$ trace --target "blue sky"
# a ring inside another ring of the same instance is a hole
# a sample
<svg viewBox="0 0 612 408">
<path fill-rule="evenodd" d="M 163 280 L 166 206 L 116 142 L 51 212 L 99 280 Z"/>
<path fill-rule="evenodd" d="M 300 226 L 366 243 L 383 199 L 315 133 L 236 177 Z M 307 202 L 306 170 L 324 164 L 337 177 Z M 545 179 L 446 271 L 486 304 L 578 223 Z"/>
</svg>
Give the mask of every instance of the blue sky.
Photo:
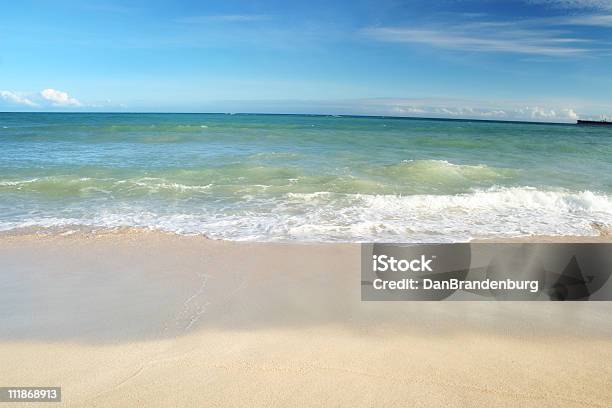
<svg viewBox="0 0 612 408">
<path fill-rule="evenodd" d="M 612 115 L 612 0 L 473 0 L 279 1 L 34 1 L 23 0 L 3 3 L 0 21 L 0 110 L 246 112 L 358 114 L 550 121 L 566 121 Z"/>
</svg>

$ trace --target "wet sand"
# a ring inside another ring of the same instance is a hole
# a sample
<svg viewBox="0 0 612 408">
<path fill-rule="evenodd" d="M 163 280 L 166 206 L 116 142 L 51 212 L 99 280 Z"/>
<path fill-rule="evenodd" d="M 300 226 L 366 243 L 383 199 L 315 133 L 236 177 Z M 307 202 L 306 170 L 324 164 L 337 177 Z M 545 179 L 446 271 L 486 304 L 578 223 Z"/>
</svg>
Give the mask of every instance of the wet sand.
<svg viewBox="0 0 612 408">
<path fill-rule="evenodd" d="M 0 386 L 61 386 L 65 406 L 468 406 L 608 406 L 612 398 L 612 302 L 360 302 L 359 246 L 355 244 L 300 244 L 236 243 L 142 231 L 126 231 L 119 233 L 57 235 L 5 235 L 0 238 L 1 289 L 0 308 Z"/>
</svg>

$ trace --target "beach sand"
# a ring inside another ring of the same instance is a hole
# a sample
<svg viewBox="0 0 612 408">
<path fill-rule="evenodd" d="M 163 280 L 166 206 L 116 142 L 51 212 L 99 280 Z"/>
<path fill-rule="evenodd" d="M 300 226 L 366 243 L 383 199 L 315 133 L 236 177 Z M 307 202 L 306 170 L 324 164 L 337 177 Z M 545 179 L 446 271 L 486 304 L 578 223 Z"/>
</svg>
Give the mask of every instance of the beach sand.
<svg viewBox="0 0 612 408">
<path fill-rule="evenodd" d="M 360 302 L 359 246 L 355 244 L 303 244 L 241 243 L 142 231 L 124 231 L 115 233 L 33 234 L 5 235 L 0 238 L 0 289 L 0 386 L 62 386 L 63 405 L 79 407 L 306 406 L 452 406 L 608 407 L 612 401 L 612 302 Z"/>
</svg>

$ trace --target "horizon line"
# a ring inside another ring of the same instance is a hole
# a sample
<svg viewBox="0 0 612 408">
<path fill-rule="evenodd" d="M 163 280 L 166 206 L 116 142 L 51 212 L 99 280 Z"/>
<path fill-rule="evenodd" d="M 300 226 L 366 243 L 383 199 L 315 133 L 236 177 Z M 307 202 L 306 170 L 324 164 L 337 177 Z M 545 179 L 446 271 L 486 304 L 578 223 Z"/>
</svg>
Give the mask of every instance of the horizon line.
<svg viewBox="0 0 612 408">
<path fill-rule="evenodd" d="M 143 111 L 81 111 L 77 112 L 73 111 L 0 111 L 0 114 L 98 114 L 150 114 L 169 115 L 173 114 L 188 115 L 232 115 L 287 116 L 335 117 L 338 118 L 344 117 L 353 118 L 371 118 L 401 120 L 423 120 L 446 121 L 478 122 L 493 123 L 535 124 L 544 125 L 574 125 L 578 122 L 553 122 L 539 121 L 517 120 L 484 119 L 466 118 L 426 117 L 414 116 L 373 115 L 345 114 L 302 113 L 272 113 L 250 112 L 165 112 Z"/>
</svg>

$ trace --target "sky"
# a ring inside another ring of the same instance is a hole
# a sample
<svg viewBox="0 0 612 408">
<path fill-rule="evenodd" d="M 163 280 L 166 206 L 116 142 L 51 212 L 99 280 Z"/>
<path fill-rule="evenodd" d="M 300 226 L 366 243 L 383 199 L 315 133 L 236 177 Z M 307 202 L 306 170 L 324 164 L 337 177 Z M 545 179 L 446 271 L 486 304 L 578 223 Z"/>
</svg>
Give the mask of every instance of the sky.
<svg viewBox="0 0 612 408">
<path fill-rule="evenodd" d="M 215 1 L 88 1 L 72 0 L 40 1 L 23 0 L 3 3 L 0 14 L 0 111 L 232 112 L 351 114 L 571 122 L 577 119 L 612 118 L 612 0 L 417 0 L 289 1 L 285 0 Z"/>
</svg>

